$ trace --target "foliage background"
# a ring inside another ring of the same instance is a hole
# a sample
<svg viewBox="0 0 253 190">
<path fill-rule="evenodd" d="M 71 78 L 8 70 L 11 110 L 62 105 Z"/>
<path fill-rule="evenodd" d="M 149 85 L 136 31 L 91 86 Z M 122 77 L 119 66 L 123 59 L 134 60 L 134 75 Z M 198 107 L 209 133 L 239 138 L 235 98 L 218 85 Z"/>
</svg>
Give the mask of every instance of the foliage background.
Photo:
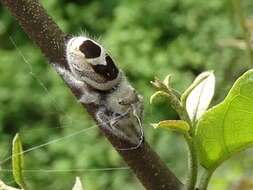
<svg viewBox="0 0 253 190">
<path fill-rule="evenodd" d="M 184 180 L 187 163 L 186 158 L 187 154 L 184 141 L 179 135 L 160 130 L 153 130 L 148 124 L 164 119 L 177 119 L 176 114 L 161 100 L 150 106 L 148 100 L 153 91 L 149 81 L 156 76 L 163 78 L 168 74 L 172 74 L 172 85 L 181 92 L 189 85 L 196 75 L 205 70 L 214 70 L 217 78 L 216 94 L 213 105 L 222 100 L 237 77 L 250 68 L 250 61 L 245 51 L 230 47 L 221 46 L 222 40 L 243 38 L 239 25 L 236 19 L 231 1 L 217 0 L 208 1 L 194 0 L 138 0 L 45 0 L 41 2 L 64 31 L 71 34 L 79 34 L 84 33 L 98 40 L 109 50 L 119 66 L 123 69 L 133 85 L 145 96 L 145 127 L 146 137 L 161 157 L 180 179 Z M 0 150 L 0 160 L 4 160 L 10 154 L 12 138 L 18 131 L 21 135 L 25 149 L 56 139 L 95 124 L 75 101 L 71 93 L 46 62 L 47 62 L 5 9 L 0 4 Z M 25 155 L 27 169 L 37 169 L 66 170 L 76 168 L 80 169 L 118 167 L 125 166 L 121 159 L 97 129 L 91 129 L 85 133 L 30 152 Z M 86 190 L 115 190 L 120 188 L 121 190 L 144 189 L 131 172 L 127 170 L 109 171 L 58 172 L 46 173 L 40 172 L 26 173 L 28 184 L 34 189 L 71 189 L 76 175 L 80 175 Z M 231 182 L 243 176 L 252 176 L 253 150 L 248 150 L 235 157 L 220 167 L 215 174 L 212 180 L 210 189 L 222 190 L 228 188 Z M 253 17 L 253 2 L 249 0 L 244 0 L 243 4 L 247 17 Z M 0 171 L 1 178 L 10 185 L 14 184 L 11 174 Z M 10 168 L 10 160 L 1 164 L 1 168 Z"/>
</svg>

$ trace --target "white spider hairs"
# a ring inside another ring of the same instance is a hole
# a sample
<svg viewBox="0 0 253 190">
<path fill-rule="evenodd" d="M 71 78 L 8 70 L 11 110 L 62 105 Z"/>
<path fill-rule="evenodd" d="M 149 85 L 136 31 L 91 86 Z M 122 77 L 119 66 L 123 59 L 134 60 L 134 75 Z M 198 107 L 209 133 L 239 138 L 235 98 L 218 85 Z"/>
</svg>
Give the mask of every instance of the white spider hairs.
<svg viewBox="0 0 253 190">
<path fill-rule="evenodd" d="M 95 114 L 97 119 L 101 124 L 105 121 L 112 121 L 110 124 L 104 127 L 117 137 L 136 145 L 134 149 L 139 147 L 143 140 L 142 118 L 143 110 L 143 99 L 128 82 L 123 72 L 117 68 L 112 58 L 103 47 L 93 40 L 85 36 L 74 36 L 67 41 L 66 46 L 66 57 L 69 68 L 69 70 L 58 65 L 54 65 L 57 71 L 72 88 L 77 89 L 81 92 L 81 96 L 79 98 L 79 102 L 86 104 L 94 104 L 98 109 Z M 134 147 L 130 147 L 121 149 L 132 150 Z M 114 119 L 121 115 L 121 119 Z"/>
</svg>

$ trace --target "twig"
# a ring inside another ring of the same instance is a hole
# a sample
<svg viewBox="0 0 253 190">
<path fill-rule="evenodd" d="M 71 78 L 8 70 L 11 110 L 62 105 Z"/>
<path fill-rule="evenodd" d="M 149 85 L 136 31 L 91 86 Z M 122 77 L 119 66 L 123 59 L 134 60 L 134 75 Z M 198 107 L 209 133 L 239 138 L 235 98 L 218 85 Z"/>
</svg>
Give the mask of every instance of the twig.
<svg viewBox="0 0 253 190">
<path fill-rule="evenodd" d="M 246 22 L 245 16 L 243 12 L 241 4 L 241 0 L 233 0 L 233 4 L 235 11 L 240 23 L 240 25 L 243 31 L 244 37 L 245 43 L 246 41 L 247 48 L 251 61 L 251 66 L 253 63 L 253 50 L 252 50 L 250 38 L 251 38 L 250 34 L 247 28 L 246 24 L 245 20 Z"/>
<path fill-rule="evenodd" d="M 189 155 L 188 157 L 189 161 L 188 165 L 189 171 L 187 179 L 185 186 L 185 190 L 193 190 L 195 186 L 197 181 L 198 167 L 198 162 L 196 150 L 194 146 L 194 144 L 191 137 L 190 138 L 189 134 L 186 134 L 185 137 L 185 139 L 187 143 L 189 151 Z"/>
</svg>

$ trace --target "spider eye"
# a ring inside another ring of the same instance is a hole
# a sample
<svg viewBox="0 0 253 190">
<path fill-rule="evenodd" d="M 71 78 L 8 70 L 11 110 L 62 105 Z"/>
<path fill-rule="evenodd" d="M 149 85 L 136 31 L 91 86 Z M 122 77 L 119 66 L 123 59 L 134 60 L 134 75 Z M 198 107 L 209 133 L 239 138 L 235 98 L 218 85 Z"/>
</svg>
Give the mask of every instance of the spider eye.
<svg viewBox="0 0 253 190">
<path fill-rule="evenodd" d="M 87 59 L 92 58 L 96 58 L 100 56 L 101 52 L 101 48 L 96 44 L 90 40 L 87 40 L 83 42 L 81 46 L 80 44 L 79 50 L 84 54 Z"/>
</svg>

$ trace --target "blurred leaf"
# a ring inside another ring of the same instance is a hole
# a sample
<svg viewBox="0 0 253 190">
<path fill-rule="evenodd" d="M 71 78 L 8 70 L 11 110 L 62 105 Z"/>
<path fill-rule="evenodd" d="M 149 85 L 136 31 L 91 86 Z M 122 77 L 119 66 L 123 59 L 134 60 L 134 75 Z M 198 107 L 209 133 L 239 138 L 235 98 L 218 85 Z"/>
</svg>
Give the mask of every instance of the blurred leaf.
<svg viewBox="0 0 253 190">
<path fill-rule="evenodd" d="M 190 127 L 187 122 L 186 122 L 182 120 L 166 120 L 164 121 L 160 121 L 159 123 L 155 123 L 151 124 L 154 128 L 164 128 L 164 129 L 176 131 L 182 133 L 187 133 L 185 132 L 189 131 Z"/>
<path fill-rule="evenodd" d="M 252 190 L 253 188 L 253 182 L 250 178 L 244 177 L 238 180 L 234 181 L 230 189 L 231 190 Z"/>
<path fill-rule="evenodd" d="M 253 32 L 253 20 L 251 19 L 247 19 L 245 22 L 247 28 L 249 32 Z"/>
<path fill-rule="evenodd" d="M 199 119 L 204 112 L 205 112 L 209 105 L 211 101 L 214 94 L 215 82 L 215 77 L 213 73 L 214 72 L 209 71 L 208 72 L 204 72 L 199 75 L 194 81 L 191 86 L 190 86 L 182 96 L 182 99 L 186 98 L 186 109 L 188 114 L 190 118 L 193 122 Z"/>
<path fill-rule="evenodd" d="M 73 190 L 83 190 L 83 188 L 81 182 L 80 177 L 76 177 L 76 180 L 74 185 L 72 189 Z"/>
<path fill-rule="evenodd" d="M 235 153 L 236 153 L 250 146 L 252 146 L 253 142 L 253 92 L 253 70 L 250 70 L 247 72 L 236 81 L 229 93 L 223 102 L 207 111 L 200 119 L 197 124 L 195 140 L 198 153 L 200 158 L 200 162 L 202 166 L 208 169 L 216 167 Z"/>
<path fill-rule="evenodd" d="M 13 187 L 7 186 L 7 185 L 3 183 L 4 182 L 0 180 L 0 190 L 21 190 Z"/>
<path fill-rule="evenodd" d="M 16 134 L 13 140 L 12 149 L 12 162 L 13 176 L 17 184 L 23 189 L 27 189 L 24 180 L 22 172 L 24 166 L 24 162 L 23 151 L 21 140 L 19 136 L 19 134 Z"/>
<path fill-rule="evenodd" d="M 242 50 L 246 50 L 247 48 L 247 46 L 244 40 L 230 39 L 226 39 L 224 40 L 220 40 L 217 42 L 219 46 L 220 45 L 222 47 L 235 47 Z"/>
</svg>

